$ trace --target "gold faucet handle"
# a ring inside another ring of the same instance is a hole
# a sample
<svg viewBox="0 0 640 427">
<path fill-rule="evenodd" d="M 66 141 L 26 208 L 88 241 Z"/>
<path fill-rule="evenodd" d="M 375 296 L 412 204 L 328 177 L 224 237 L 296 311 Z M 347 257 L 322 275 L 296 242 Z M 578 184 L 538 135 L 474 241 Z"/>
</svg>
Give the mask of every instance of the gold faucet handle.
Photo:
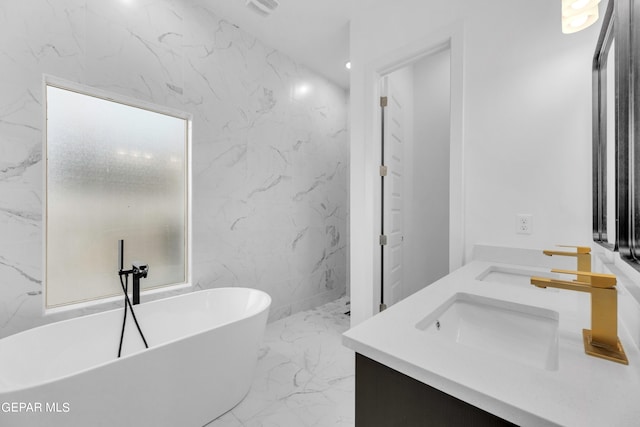
<svg viewBox="0 0 640 427">
<path fill-rule="evenodd" d="M 613 288 L 616 286 L 617 282 L 616 276 L 612 274 L 597 273 L 580 271 L 557 269 L 552 269 L 551 272 L 555 273 L 568 274 L 580 276 L 586 276 L 591 278 L 590 286 L 598 288 Z"/>
<path fill-rule="evenodd" d="M 571 256 L 576 257 L 579 255 L 585 255 L 591 253 L 591 248 L 586 246 L 559 245 L 556 245 L 556 247 L 565 248 L 570 248 L 577 249 L 574 251 L 569 251 L 547 250 L 548 249 L 543 250 L 543 254 L 550 256 L 556 255 L 563 256 Z"/>
<path fill-rule="evenodd" d="M 574 248 L 576 249 L 576 253 L 581 254 L 587 254 L 591 252 L 591 248 L 586 246 L 582 246 L 564 245 L 556 245 L 557 247 L 570 248 Z"/>
</svg>

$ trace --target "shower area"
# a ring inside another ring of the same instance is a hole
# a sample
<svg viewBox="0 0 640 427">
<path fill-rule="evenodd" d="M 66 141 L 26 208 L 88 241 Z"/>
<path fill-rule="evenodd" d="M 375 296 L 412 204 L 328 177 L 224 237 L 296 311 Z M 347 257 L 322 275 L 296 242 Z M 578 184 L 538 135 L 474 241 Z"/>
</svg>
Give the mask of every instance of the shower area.
<svg viewBox="0 0 640 427">
<path fill-rule="evenodd" d="M 204 1 L 182 2 L 163 0 L 154 3 L 63 0 L 42 6 L 36 2 L 13 2 L 3 5 L 0 23 L 3 34 L 0 61 L 5 77 L 0 84 L 0 229 L 3 239 L 0 243 L 0 338 L 47 323 L 119 307 L 121 299 L 96 306 L 75 306 L 45 315 L 43 226 L 47 219 L 44 207 L 44 75 L 189 114 L 192 119 L 192 236 L 190 281 L 176 276 L 172 283 L 188 282 L 189 287 L 172 293 L 223 287 L 251 287 L 267 292 L 272 298 L 270 322 L 334 300 L 346 294 L 348 194 L 347 184 L 348 150 L 347 115 L 348 99 L 345 90 L 219 17 Z M 82 217 L 81 206 L 61 218 L 69 224 Z M 143 302 L 172 294 L 143 293 Z M 117 272 L 117 245 L 111 263 Z M 150 269 L 162 268 L 163 262 L 155 262 Z M 64 251 L 60 243 L 49 251 Z M 115 204 L 125 199 L 115 194 Z"/>
</svg>

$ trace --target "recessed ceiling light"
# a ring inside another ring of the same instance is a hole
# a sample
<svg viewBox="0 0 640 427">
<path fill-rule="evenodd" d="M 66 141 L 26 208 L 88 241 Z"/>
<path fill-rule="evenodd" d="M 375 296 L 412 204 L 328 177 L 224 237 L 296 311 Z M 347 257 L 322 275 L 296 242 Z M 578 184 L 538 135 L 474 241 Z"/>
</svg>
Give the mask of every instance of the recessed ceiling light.
<svg viewBox="0 0 640 427">
<path fill-rule="evenodd" d="M 348 60 L 345 64 L 345 68 L 349 70 L 351 69 L 351 62 L 349 61 Z"/>
</svg>

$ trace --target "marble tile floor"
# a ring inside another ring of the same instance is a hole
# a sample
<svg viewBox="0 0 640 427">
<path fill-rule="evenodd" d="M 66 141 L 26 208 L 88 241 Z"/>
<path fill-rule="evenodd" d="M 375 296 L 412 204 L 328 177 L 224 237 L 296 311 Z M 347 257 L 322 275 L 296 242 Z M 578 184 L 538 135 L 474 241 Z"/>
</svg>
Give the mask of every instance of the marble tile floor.
<svg viewBox="0 0 640 427">
<path fill-rule="evenodd" d="M 344 427 L 354 425 L 354 398 L 355 384 L 353 351 L 341 345 L 341 334 L 348 329 L 350 320 L 345 314 L 349 309 L 347 296 L 318 308 L 298 313 L 267 325 L 263 344 L 260 351 L 254 382 L 246 398 L 233 409 L 207 425 L 207 427 Z"/>
</svg>

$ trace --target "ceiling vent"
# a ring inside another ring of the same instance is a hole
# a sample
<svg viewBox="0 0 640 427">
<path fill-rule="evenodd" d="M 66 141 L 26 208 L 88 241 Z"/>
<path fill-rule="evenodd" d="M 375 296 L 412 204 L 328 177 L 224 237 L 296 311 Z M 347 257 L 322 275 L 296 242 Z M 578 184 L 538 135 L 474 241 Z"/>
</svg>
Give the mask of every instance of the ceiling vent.
<svg viewBox="0 0 640 427">
<path fill-rule="evenodd" d="M 251 9 L 262 16 L 267 16 L 271 14 L 279 5 L 279 0 L 247 0 L 246 5 Z"/>
</svg>

